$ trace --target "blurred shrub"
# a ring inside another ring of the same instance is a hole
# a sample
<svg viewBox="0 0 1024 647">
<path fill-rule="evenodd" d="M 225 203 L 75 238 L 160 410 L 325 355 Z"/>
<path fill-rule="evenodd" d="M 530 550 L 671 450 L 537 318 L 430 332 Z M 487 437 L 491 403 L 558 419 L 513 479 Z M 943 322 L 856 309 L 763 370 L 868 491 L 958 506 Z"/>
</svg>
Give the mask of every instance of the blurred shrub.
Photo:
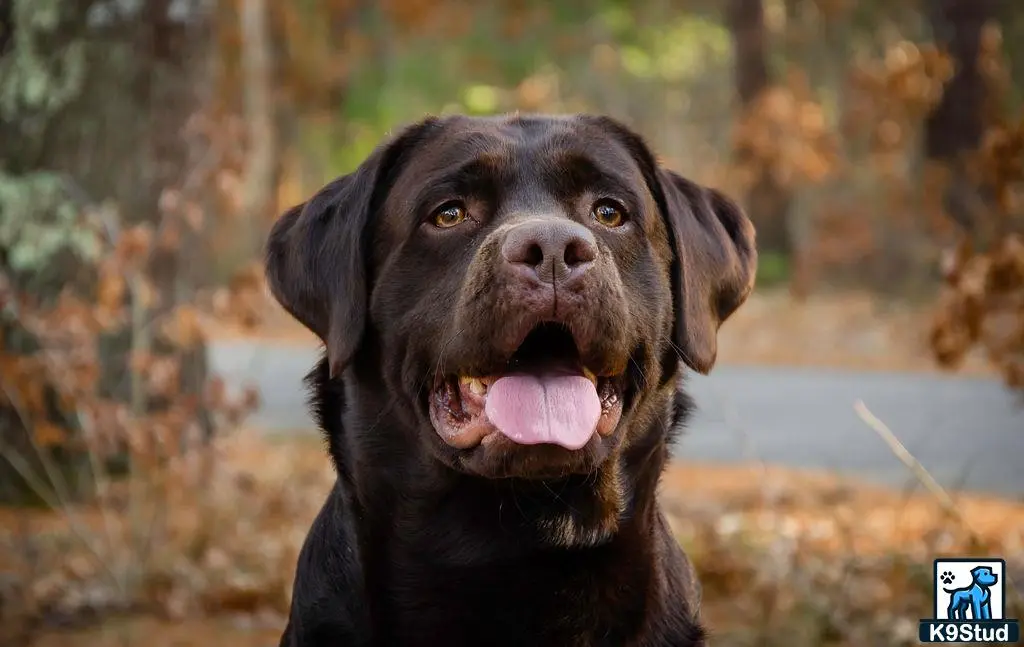
<svg viewBox="0 0 1024 647">
<path fill-rule="evenodd" d="M 961 233 L 959 244 L 947 254 L 943 264 L 944 285 L 930 333 L 931 347 L 936 358 L 944 367 L 957 367 L 971 349 L 980 349 L 998 370 L 1008 386 L 1024 394 L 1024 118 L 1006 117 L 1009 70 L 1001 49 L 1000 31 L 991 25 L 983 34 L 979 64 L 991 93 L 987 117 L 988 126 L 980 150 L 966 159 L 969 176 L 980 189 L 977 194 L 961 201 L 970 227 Z"/>
<path fill-rule="evenodd" d="M 1013 233 L 997 241 L 991 249 L 983 252 L 973 251 L 966 242 L 952 254 L 946 268 L 946 280 L 930 335 L 931 344 L 935 357 L 944 367 L 956 367 L 970 350 L 979 346 L 1000 372 L 1008 386 L 1024 392 L 1024 235 Z"/>
<path fill-rule="evenodd" d="M 784 254 L 778 253 L 767 253 L 763 252 L 759 254 L 758 261 L 757 284 L 759 288 L 770 288 L 784 285 L 789 282 L 791 269 L 789 257 Z"/>
</svg>

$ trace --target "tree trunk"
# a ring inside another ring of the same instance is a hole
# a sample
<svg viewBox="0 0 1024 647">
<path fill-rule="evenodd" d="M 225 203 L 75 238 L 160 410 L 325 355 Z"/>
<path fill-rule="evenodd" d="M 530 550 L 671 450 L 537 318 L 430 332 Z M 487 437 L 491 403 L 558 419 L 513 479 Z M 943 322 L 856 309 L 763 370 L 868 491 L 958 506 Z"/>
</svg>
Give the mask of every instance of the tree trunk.
<svg viewBox="0 0 1024 647">
<path fill-rule="evenodd" d="M 757 100 L 769 86 L 770 78 L 767 62 L 767 32 L 764 21 L 764 9 L 762 0 L 731 0 L 728 9 L 728 21 L 732 35 L 735 64 L 735 85 L 741 111 L 745 113 L 755 108 Z M 763 166 L 754 169 L 755 179 L 746 196 L 746 204 L 749 215 L 757 230 L 759 249 L 764 252 L 788 255 L 791 251 L 786 219 L 790 201 L 789 192 L 778 183 L 771 167 Z M 745 166 L 752 163 L 752 156 L 741 141 L 734 152 L 734 159 L 737 164 Z"/>
<path fill-rule="evenodd" d="M 239 245 L 234 251 L 239 264 L 259 256 L 276 188 L 275 180 L 277 157 L 275 112 L 272 91 L 271 47 L 266 0 L 244 0 L 241 7 L 241 50 L 243 86 L 243 109 L 248 133 L 248 153 L 242 189 L 241 216 L 247 221 L 243 228 L 246 234 L 238 237 Z"/>
<path fill-rule="evenodd" d="M 968 158 L 980 145 L 984 128 L 984 113 L 989 92 L 977 62 L 981 46 L 982 29 L 986 23 L 994 18 L 992 0 L 930 0 L 927 7 L 936 43 L 952 57 L 955 68 L 954 76 L 947 84 L 941 99 L 926 120 L 924 142 L 926 159 L 948 168 L 949 182 L 944 195 L 945 212 L 968 232 L 978 225 L 980 198 L 977 185 L 970 177 Z"/>
</svg>

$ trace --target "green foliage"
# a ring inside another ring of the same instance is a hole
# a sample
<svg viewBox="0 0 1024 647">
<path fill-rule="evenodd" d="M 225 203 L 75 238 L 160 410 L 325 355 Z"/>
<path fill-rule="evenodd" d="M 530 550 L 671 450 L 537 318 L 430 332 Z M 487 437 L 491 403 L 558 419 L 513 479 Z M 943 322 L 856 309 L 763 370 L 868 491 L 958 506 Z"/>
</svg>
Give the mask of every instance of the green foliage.
<svg viewBox="0 0 1024 647">
<path fill-rule="evenodd" d="M 84 45 L 81 41 L 63 38 L 60 30 L 68 6 L 60 0 L 14 0 L 12 9 L 14 30 L 13 47 L 0 60 L 0 122 L 4 131 L 20 135 L 17 141 L 24 146 L 27 141 L 41 138 L 51 120 L 81 93 L 85 77 Z M 61 252 L 69 250 L 82 258 L 94 258 L 98 253 L 98 245 L 93 233 L 80 227 L 78 208 L 68 197 L 62 176 L 48 170 L 34 168 L 25 150 L 14 150 L 11 146 L 4 150 L 0 171 L 0 248 L 6 249 L 5 260 L 10 268 L 19 273 L 40 271 Z"/>
<path fill-rule="evenodd" d="M 0 59 L 0 117 L 5 121 L 28 119 L 36 123 L 55 114 L 81 92 L 85 78 L 85 55 L 82 41 L 63 39 L 59 31 L 62 21 L 62 11 L 68 6 L 61 0 L 13 0 L 14 45 L 11 51 Z"/>
<path fill-rule="evenodd" d="M 83 259 L 94 260 L 99 254 L 98 240 L 92 231 L 81 227 L 78 208 L 67 196 L 62 178 L 56 174 L 45 172 L 37 172 L 15 177 L 0 172 L 0 247 L 7 250 L 7 263 L 15 272 L 29 272 L 41 270 L 61 251 L 70 250 Z"/>
<path fill-rule="evenodd" d="M 466 32 L 454 34 L 436 28 L 397 34 L 376 15 L 362 26 L 376 44 L 373 54 L 353 61 L 343 104 L 331 126 L 318 119 L 308 126 L 302 146 L 327 161 L 326 177 L 351 171 L 394 128 L 428 114 L 461 113 L 485 114 L 518 109 L 517 88 L 523 81 L 538 76 L 554 78 L 559 88 L 550 111 L 572 111 L 586 108 L 615 112 L 605 99 L 610 94 L 628 97 L 630 105 L 642 111 L 663 110 L 667 99 L 685 105 L 689 86 L 708 74 L 730 69 L 732 55 L 730 35 L 723 21 L 685 11 L 634 6 L 621 0 L 584 2 L 564 1 L 531 6 L 538 11 L 512 15 L 498 4 L 475 9 Z M 610 73 L 594 66 L 593 56 L 598 46 L 612 49 L 618 61 L 618 69 Z M 510 35 L 507 24 L 512 18 L 520 21 L 520 28 Z"/>
<path fill-rule="evenodd" d="M 729 61 L 731 54 L 731 36 L 724 26 L 701 17 L 683 15 L 666 25 L 646 29 L 640 43 L 624 46 L 621 52 L 623 64 L 630 73 L 638 78 L 653 79 L 671 82 L 695 80 L 703 71 L 709 58 Z"/>
<path fill-rule="evenodd" d="M 759 253 L 758 264 L 757 285 L 764 288 L 782 285 L 788 282 L 791 274 L 790 259 L 784 254 L 776 252 L 766 252 Z"/>
</svg>

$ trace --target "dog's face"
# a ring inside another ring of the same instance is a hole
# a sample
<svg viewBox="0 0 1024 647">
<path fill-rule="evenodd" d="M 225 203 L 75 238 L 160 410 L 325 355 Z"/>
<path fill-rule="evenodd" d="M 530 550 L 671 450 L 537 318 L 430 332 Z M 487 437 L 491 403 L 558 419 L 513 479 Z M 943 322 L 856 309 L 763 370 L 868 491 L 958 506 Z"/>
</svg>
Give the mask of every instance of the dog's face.
<svg viewBox="0 0 1024 647">
<path fill-rule="evenodd" d="M 705 374 L 715 364 L 717 327 L 745 300 L 753 284 L 756 257 L 752 226 L 736 206 L 718 192 L 698 186 L 658 166 L 642 140 L 619 123 L 600 117 L 434 118 L 408 128 L 377 149 L 356 171 L 331 183 L 308 202 L 289 211 L 276 224 L 268 246 L 267 273 L 272 292 L 285 308 L 326 342 L 332 375 L 358 380 L 375 371 L 417 444 L 449 468 L 481 477 L 551 478 L 594 471 L 664 421 L 680 361 Z"/>
<path fill-rule="evenodd" d="M 997 575 L 992 572 L 991 568 L 987 567 L 977 567 L 971 571 L 974 582 L 982 586 L 994 586 L 998 581 Z"/>
</svg>

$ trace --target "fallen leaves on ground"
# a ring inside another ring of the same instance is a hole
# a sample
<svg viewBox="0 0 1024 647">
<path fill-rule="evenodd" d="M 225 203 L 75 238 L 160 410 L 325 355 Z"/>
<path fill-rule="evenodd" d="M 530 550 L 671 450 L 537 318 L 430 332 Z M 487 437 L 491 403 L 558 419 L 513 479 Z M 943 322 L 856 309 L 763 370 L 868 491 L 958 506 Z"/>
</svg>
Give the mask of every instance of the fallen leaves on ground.
<svg viewBox="0 0 1024 647">
<path fill-rule="evenodd" d="M 205 460 L 180 460 L 146 482 L 113 483 L 105 508 L 69 508 L 73 521 L 64 513 L 0 509 L 0 541 L 6 544 L 0 558 L 0 596 L 6 632 L 16 627 L 12 613 L 21 609 L 37 647 L 132 644 L 143 634 L 149 647 L 219 644 L 267 646 L 284 623 L 296 555 L 334 477 L 320 440 L 310 433 L 273 441 L 247 431 L 219 441 Z M 845 622 L 844 635 L 873 641 L 890 627 L 869 612 L 868 603 L 913 588 L 907 605 L 916 604 L 926 588 L 922 582 L 936 553 L 963 554 L 978 542 L 1009 559 L 1024 553 L 1024 504 L 989 497 L 962 494 L 961 509 L 976 537 L 965 537 L 963 526 L 946 518 L 937 504 L 922 493 L 908 494 L 825 474 L 773 467 L 679 462 L 664 474 L 660 495 L 671 524 L 702 574 L 709 623 L 731 631 L 719 644 L 761 644 L 753 634 L 734 635 L 735 623 L 722 623 L 740 608 L 753 615 L 770 602 L 776 622 L 795 622 L 793 613 L 810 614 L 814 622 Z M 830 608 L 807 611 L 806 587 L 832 586 L 824 601 Z M 850 602 L 843 586 L 864 589 L 864 600 Z M 74 627 L 75 621 L 105 618 L 101 626 Z M 113 574 L 119 574 L 126 588 L 119 589 Z M 149 533 L 141 543 L 132 533 Z M 897 563 L 900 571 L 886 574 Z"/>
<path fill-rule="evenodd" d="M 786 536 L 797 538 L 818 551 L 860 556 L 889 554 L 895 547 L 919 546 L 952 551 L 964 537 L 962 523 L 950 519 L 937 500 L 919 487 L 914 491 L 899 491 L 821 472 L 757 465 L 681 464 L 668 469 L 662 481 L 662 501 L 674 522 L 695 518 L 712 523 L 724 535 L 749 532 L 766 536 Z M 984 494 L 958 493 L 954 497 L 964 518 L 968 520 L 976 541 L 1005 547 L 1010 553 L 1024 554 L 1024 503 Z"/>
<path fill-rule="evenodd" d="M 332 468 L 316 441 L 270 444 L 255 433 L 239 433 L 215 443 L 208 451 L 193 451 L 162 466 L 151 466 L 143 476 L 108 483 L 102 495 L 102 505 L 66 506 L 60 511 L 0 509 L 0 613 L 4 632 L 30 632 L 42 626 L 74 624 L 91 617 L 143 612 L 172 620 L 230 614 L 283 616 L 289 605 L 294 564 L 306 532 L 332 482 Z M 10 615 L 15 614 L 24 625 L 19 627 Z"/>
</svg>

